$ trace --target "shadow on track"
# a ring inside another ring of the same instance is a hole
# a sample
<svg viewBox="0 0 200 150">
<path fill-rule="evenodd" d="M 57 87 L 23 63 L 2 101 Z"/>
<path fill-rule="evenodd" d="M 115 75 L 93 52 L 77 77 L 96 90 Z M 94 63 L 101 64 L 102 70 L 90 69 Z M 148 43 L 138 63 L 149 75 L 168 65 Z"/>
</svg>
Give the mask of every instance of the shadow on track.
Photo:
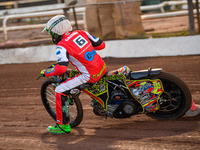
<svg viewBox="0 0 200 150">
<path fill-rule="evenodd" d="M 49 133 L 45 133 L 41 136 L 41 140 L 46 143 L 56 144 L 58 149 L 62 150 L 70 148 L 71 149 L 93 149 L 98 150 L 102 149 L 111 150 L 116 149 L 116 145 L 119 145 L 119 143 L 125 143 L 130 141 L 135 142 L 148 140 L 149 142 L 153 142 L 158 140 L 164 141 L 163 139 L 184 134 L 189 134 L 189 132 L 195 131 L 199 126 L 198 121 L 200 120 L 200 116 L 196 117 L 184 118 L 176 120 L 164 121 L 159 121 L 155 120 L 151 121 L 138 121 L 123 123 L 120 120 L 118 124 L 110 125 L 102 125 L 97 127 L 91 128 L 84 127 L 82 128 L 80 127 L 74 128 L 70 134 L 54 135 Z M 51 141 L 53 136 L 54 142 Z"/>
</svg>

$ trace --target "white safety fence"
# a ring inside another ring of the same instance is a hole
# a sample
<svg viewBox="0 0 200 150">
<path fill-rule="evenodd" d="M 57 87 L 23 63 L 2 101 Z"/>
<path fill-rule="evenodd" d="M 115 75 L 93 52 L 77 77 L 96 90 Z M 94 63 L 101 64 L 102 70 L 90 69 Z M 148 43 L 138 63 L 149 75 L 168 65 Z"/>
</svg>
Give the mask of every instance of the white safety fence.
<svg viewBox="0 0 200 150">
<path fill-rule="evenodd" d="M 159 4 L 151 5 L 143 6 L 139 7 L 141 8 L 141 11 L 146 11 L 160 9 L 160 10 L 163 14 L 165 12 L 164 7 L 167 6 L 173 6 L 174 7 L 178 5 L 186 5 L 187 4 L 187 0 L 181 0 L 179 1 L 165 1 Z M 196 2 L 196 0 L 193 0 L 194 5 Z"/>
<path fill-rule="evenodd" d="M 181 11 L 171 12 L 161 13 L 153 14 L 143 15 L 141 16 L 142 20 L 150 19 L 161 18 L 167 17 L 180 16 L 188 15 L 188 11 L 183 11 L 185 10 Z M 197 12 L 197 10 L 193 10 L 193 13 L 196 14 Z"/>
<path fill-rule="evenodd" d="M 166 56 L 189 55 L 200 55 L 200 34 L 195 36 L 176 37 L 166 38 L 151 39 L 131 40 L 122 40 L 106 41 L 106 47 L 105 49 L 101 51 L 97 51 L 97 53 L 99 53 L 101 57 L 105 58 L 106 57 L 124 58 L 137 57 L 147 57 Z M 39 46 L 31 47 L 0 50 L 0 64 L 23 63 L 45 62 L 50 61 L 56 61 L 55 46 L 56 45 L 49 45 L 47 46 Z"/>
<path fill-rule="evenodd" d="M 6 16 L 3 20 L 3 29 L 2 27 L 4 34 L 4 38 L 6 42 L 8 38 L 7 33 L 9 31 L 17 30 L 32 29 L 44 28 L 45 26 L 45 24 L 35 24 L 31 25 L 15 26 L 7 27 L 7 24 L 8 20 L 13 19 L 21 19 L 26 18 L 43 17 L 48 17 L 53 16 L 59 14 L 64 14 L 63 10 L 54 10 L 56 11 L 40 12 L 30 13 L 24 14 L 10 15 Z M 84 25 L 85 29 L 86 28 L 85 19 L 85 9 L 83 8 L 76 8 L 75 10 L 77 13 L 77 15 L 81 15 L 83 16 L 83 20 L 78 20 L 77 23 L 83 25 Z M 71 21 L 71 24 L 74 25 L 75 23 L 75 21 Z M 73 13 L 71 9 L 68 13 L 71 14 Z"/>
</svg>

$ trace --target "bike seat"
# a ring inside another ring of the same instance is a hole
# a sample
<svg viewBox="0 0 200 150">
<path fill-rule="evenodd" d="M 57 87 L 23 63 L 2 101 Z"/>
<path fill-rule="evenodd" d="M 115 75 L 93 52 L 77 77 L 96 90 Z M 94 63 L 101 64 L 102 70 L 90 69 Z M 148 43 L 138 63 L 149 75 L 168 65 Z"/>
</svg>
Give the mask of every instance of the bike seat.
<svg viewBox="0 0 200 150">
<path fill-rule="evenodd" d="M 150 68 L 146 70 L 134 71 L 130 73 L 130 78 L 133 79 L 138 79 L 151 76 L 151 75 L 155 75 L 159 74 L 162 70 L 161 68 L 152 69 Z"/>
</svg>

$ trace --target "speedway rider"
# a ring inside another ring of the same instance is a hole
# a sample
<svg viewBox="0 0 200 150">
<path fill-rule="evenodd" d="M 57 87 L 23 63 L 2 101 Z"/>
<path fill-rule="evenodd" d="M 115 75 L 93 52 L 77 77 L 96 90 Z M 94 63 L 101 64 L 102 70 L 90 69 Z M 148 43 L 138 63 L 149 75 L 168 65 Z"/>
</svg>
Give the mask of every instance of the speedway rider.
<svg viewBox="0 0 200 150">
<path fill-rule="evenodd" d="M 103 76 L 107 73 L 107 68 L 105 63 L 102 59 L 96 52 L 95 50 L 101 50 L 105 48 L 105 43 L 101 39 L 91 36 L 89 33 L 82 30 L 72 31 L 72 27 L 68 19 L 63 15 L 56 15 L 48 21 L 43 31 L 47 31 L 51 36 L 53 42 L 57 45 L 56 50 L 57 59 L 57 63 L 55 67 L 40 71 L 42 77 L 49 76 L 55 76 L 60 75 L 67 71 L 67 67 L 69 62 L 82 74 L 76 76 L 73 78 L 66 81 L 61 84 L 55 89 L 56 105 L 56 112 L 57 122 L 56 126 L 50 126 L 46 129 L 50 132 L 55 134 L 62 133 L 69 133 L 71 130 L 70 123 L 69 125 L 70 119 L 66 113 L 62 111 L 62 107 L 66 105 L 66 100 L 65 96 L 68 96 L 64 93 L 70 92 L 70 90 L 75 88 L 85 83 L 95 83 Z"/>
</svg>

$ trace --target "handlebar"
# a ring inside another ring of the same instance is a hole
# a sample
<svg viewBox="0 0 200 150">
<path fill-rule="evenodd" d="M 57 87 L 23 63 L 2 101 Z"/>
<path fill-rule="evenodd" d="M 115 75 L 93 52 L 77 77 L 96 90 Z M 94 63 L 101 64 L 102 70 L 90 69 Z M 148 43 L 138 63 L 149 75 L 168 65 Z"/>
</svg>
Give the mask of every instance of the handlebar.
<svg viewBox="0 0 200 150">
<path fill-rule="evenodd" d="M 41 78 L 42 77 L 40 76 L 35 79 L 37 80 Z"/>
</svg>

